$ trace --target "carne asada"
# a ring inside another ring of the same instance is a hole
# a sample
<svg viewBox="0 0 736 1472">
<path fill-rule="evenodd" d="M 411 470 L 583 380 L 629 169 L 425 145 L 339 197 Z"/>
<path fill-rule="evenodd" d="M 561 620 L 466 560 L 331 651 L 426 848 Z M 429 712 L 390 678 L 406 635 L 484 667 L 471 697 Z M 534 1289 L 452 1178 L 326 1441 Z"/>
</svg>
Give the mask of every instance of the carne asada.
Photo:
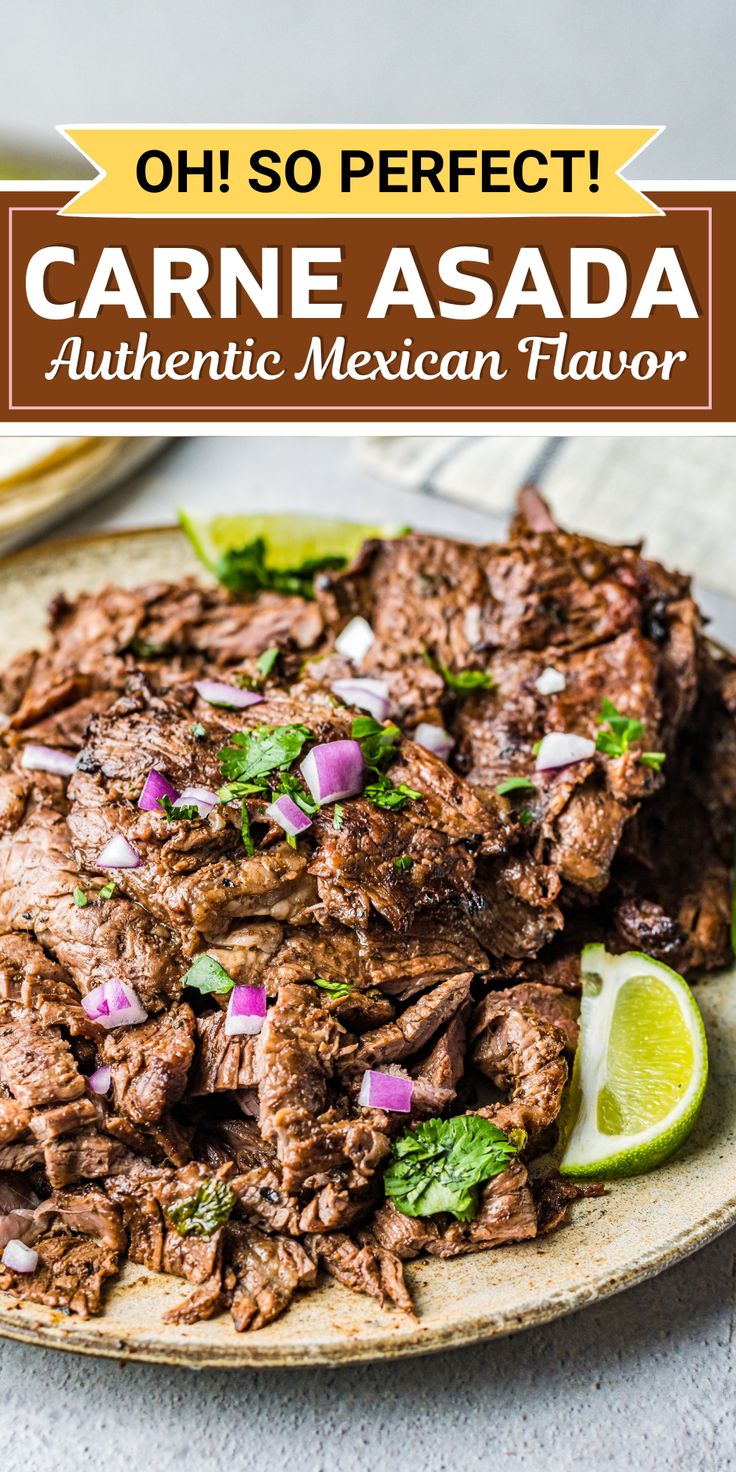
<svg viewBox="0 0 736 1472">
<path fill-rule="evenodd" d="M 507 543 L 483 546 L 419 534 L 367 541 L 349 566 L 332 556 L 277 573 L 261 540 L 220 559 L 221 586 L 186 580 L 54 599 L 48 648 L 16 657 L 0 681 L 0 1289 L 84 1316 L 102 1310 L 105 1286 L 125 1259 L 183 1279 L 189 1292 L 165 1317 L 182 1325 L 228 1310 L 237 1331 L 258 1331 L 326 1274 L 387 1308 L 413 1314 L 410 1260 L 487 1250 L 559 1228 L 576 1199 L 597 1193 L 545 1167 L 579 1035 L 580 949 L 590 941 L 643 951 L 692 977 L 731 960 L 731 885 L 736 797 L 736 663 L 709 644 L 687 580 L 646 559 L 637 546 L 609 546 L 559 530 L 536 493 L 525 491 Z"/>
</svg>

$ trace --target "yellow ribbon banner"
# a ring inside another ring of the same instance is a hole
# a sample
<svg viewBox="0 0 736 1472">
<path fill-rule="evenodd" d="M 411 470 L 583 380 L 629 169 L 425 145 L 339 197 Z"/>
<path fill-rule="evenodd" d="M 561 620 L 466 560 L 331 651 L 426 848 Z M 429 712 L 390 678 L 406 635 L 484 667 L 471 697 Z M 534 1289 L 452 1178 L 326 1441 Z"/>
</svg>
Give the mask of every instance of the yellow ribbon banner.
<svg viewBox="0 0 736 1472">
<path fill-rule="evenodd" d="M 656 127 L 322 127 L 67 127 L 59 131 L 95 165 L 99 176 L 64 208 L 63 214 L 87 216 L 447 215 L 656 215 L 661 211 L 620 173 L 662 130 Z"/>
</svg>

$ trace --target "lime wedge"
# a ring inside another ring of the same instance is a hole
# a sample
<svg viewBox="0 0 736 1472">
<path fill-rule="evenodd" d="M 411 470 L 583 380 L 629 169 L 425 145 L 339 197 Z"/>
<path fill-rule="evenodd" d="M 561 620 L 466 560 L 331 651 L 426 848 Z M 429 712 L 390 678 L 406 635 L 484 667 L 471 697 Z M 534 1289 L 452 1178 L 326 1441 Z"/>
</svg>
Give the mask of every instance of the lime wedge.
<svg viewBox="0 0 736 1472">
<path fill-rule="evenodd" d="M 607 1177 L 638 1174 L 657 1166 L 683 1144 L 693 1127 L 705 1090 L 708 1067 L 706 1038 L 702 1018 L 690 988 L 680 975 L 640 952 L 613 957 L 600 945 L 590 945 L 582 953 L 581 1039 L 577 1052 L 566 1115 L 566 1144 L 560 1168 L 563 1175 Z"/>
<path fill-rule="evenodd" d="M 339 556 L 351 560 L 366 540 L 374 538 L 392 538 L 400 535 L 405 528 L 387 524 L 366 524 L 306 514 L 223 515 L 208 519 L 180 510 L 178 514 L 180 524 L 198 557 L 210 571 L 214 572 L 219 558 L 226 552 L 242 548 L 260 536 L 266 541 L 268 564 L 279 569 L 298 567 L 306 561 L 327 556 Z"/>
</svg>

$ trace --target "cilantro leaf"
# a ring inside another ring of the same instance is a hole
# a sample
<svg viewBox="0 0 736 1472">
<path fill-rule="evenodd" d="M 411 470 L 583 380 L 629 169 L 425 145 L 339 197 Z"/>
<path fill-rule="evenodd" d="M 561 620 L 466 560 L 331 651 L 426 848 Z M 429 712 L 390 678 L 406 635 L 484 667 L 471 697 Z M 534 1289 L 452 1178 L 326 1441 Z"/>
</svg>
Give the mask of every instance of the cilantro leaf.
<svg viewBox="0 0 736 1472">
<path fill-rule="evenodd" d="M 394 868 L 399 872 L 404 872 L 410 870 L 414 863 L 414 860 L 412 856 L 408 855 L 401 855 L 394 859 Z"/>
<path fill-rule="evenodd" d="M 354 988 L 353 986 L 344 982 L 336 981 L 332 981 L 322 978 L 313 978 L 312 984 L 317 986 L 323 990 L 330 996 L 337 999 L 342 999 L 350 995 Z"/>
<path fill-rule="evenodd" d="M 99 892 L 99 898 L 104 901 L 106 901 L 112 898 L 116 891 L 117 886 L 115 881 L 111 880 L 104 884 Z"/>
<path fill-rule="evenodd" d="M 209 1239 L 228 1219 L 236 1202 L 236 1196 L 231 1187 L 224 1181 L 205 1180 L 200 1184 L 192 1197 L 186 1198 L 167 1208 L 167 1215 L 178 1233 L 182 1236 L 192 1235 Z"/>
<path fill-rule="evenodd" d="M 439 660 L 435 660 L 425 648 L 424 659 L 426 664 L 442 676 L 447 688 L 462 696 L 479 689 L 492 690 L 496 687 L 496 682 L 490 671 L 485 671 L 473 668 L 468 668 L 458 671 L 453 671 Z"/>
<path fill-rule="evenodd" d="M 395 749 L 401 738 L 401 732 L 393 723 L 383 726 L 369 716 L 361 716 L 353 719 L 351 727 L 351 737 L 360 743 L 365 763 L 368 769 L 380 773 L 384 771 L 396 754 Z"/>
<path fill-rule="evenodd" d="M 536 784 L 529 779 L 522 777 L 509 777 L 496 786 L 495 790 L 498 795 L 505 795 L 511 792 L 518 791 L 536 790 Z"/>
<path fill-rule="evenodd" d="M 217 756 L 228 784 L 222 791 L 223 800 L 244 795 L 243 785 L 257 781 L 273 771 L 287 768 L 300 755 L 305 742 L 311 733 L 308 727 L 298 724 L 289 724 L 275 727 L 258 727 L 253 730 L 236 732 L 231 738 L 231 743 L 222 748 Z"/>
<path fill-rule="evenodd" d="M 494 690 L 496 683 L 494 677 L 489 671 L 483 671 L 469 668 L 456 672 L 451 671 L 448 667 L 440 663 L 438 667 L 448 688 L 461 695 L 467 694 L 479 689 L 486 690 Z"/>
<path fill-rule="evenodd" d="M 198 805 L 181 805 L 173 804 L 169 796 L 165 795 L 158 799 L 158 805 L 170 821 L 193 821 L 200 817 Z"/>
<path fill-rule="evenodd" d="M 252 838 L 246 797 L 243 797 L 241 804 L 241 834 L 244 847 L 248 856 L 253 856 L 255 852 L 254 842 Z"/>
<path fill-rule="evenodd" d="M 423 794 L 403 783 L 394 785 L 387 776 L 381 775 L 377 781 L 366 785 L 363 796 L 380 809 L 389 810 L 401 810 L 410 801 L 420 800 Z"/>
<path fill-rule="evenodd" d="M 533 820 L 533 814 L 529 809 L 525 808 L 518 812 L 518 822 L 523 826 L 529 825 Z"/>
<path fill-rule="evenodd" d="M 270 674 L 279 658 L 280 650 L 278 646 L 271 646 L 260 655 L 257 661 L 257 669 L 264 680 Z"/>
<path fill-rule="evenodd" d="M 269 566 L 267 562 L 267 545 L 264 537 L 258 537 L 240 548 L 232 549 L 221 555 L 215 564 L 214 571 L 219 581 L 233 593 L 254 593 L 261 589 L 268 589 L 298 595 L 307 599 L 314 599 L 313 578 L 317 572 L 325 570 L 339 571 L 347 564 L 347 558 L 340 556 L 326 556 L 305 560 L 300 566 L 285 569 Z"/>
<path fill-rule="evenodd" d="M 274 789 L 278 796 L 287 795 L 294 801 L 307 816 L 313 816 L 318 810 L 318 805 L 303 789 L 295 775 L 287 771 L 279 774 L 278 788 Z"/>
<path fill-rule="evenodd" d="M 342 804 L 336 803 L 333 808 L 333 831 L 339 831 L 342 829 L 344 822 L 344 808 Z"/>
<path fill-rule="evenodd" d="M 607 697 L 602 703 L 600 715 L 601 726 L 596 737 L 596 749 L 613 758 L 621 757 L 629 750 L 631 743 L 640 740 L 644 733 L 644 725 L 640 720 L 622 715 Z M 637 761 L 655 771 L 660 771 L 665 759 L 665 752 L 644 752 L 637 754 Z"/>
<path fill-rule="evenodd" d="M 75 905 L 81 908 L 86 906 L 90 903 L 89 898 L 85 891 L 80 886 L 75 886 L 73 892 L 73 897 Z"/>
<path fill-rule="evenodd" d="M 627 717 L 621 714 L 607 697 L 602 703 L 600 715 L 601 728 L 596 736 L 596 749 L 614 758 L 624 755 L 628 750 L 632 741 L 640 739 L 644 731 L 643 723 L 637 719 Z"/>
<path fill-rule="evenodd" d="M 647 766 L 656 771 L 660 771 L 667 755 L 663 752 L 642 752 L 639 756 L 640 763 Z"/>
<path fill-rule="evenodd" d="M 182 987 L 189 987 L 199 991 L 201 995 L 216 994 L 226 994 L 233 989 L 235 983 L 225 969 L 212 957 L 206 954 L 202 954 L 195 959 L 192 965 L 182 978 Z"/>
<path fill-rule="evenodd" d="M 190 726 L 190 733 L 194 739 L 199 741 L 205 739 L 206 733 L 204 725 L 200 722 L 197 722 Z"/>
<path fill-rule="evenodd" d="M 476 1115 L 461 1115 L 446 1120 L 430 1119 L 413 1130 L 407 1130 L 394 1142 L 390 1162 L 384 1177 L 385 1192 L 400 1212 L 411 1217 L 432 1215 L 439 1212 L 449 1212 L 462 1222 L 472 1220 L 479 1208 L 481 1183 L 501 1173 L 525 1142 L 524 1132 L 511 1132 L 508 1137 L 487 1119 Z"/>
</svg>

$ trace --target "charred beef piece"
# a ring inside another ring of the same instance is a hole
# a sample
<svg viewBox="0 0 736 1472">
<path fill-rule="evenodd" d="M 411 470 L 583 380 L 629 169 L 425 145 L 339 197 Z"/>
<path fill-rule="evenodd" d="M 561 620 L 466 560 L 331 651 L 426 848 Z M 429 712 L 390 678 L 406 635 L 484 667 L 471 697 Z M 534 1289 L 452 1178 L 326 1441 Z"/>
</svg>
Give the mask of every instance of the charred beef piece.
<svg viewBox="0 0 736 1472">
<path fill-rule="evenodd" d="M 408 1313 L 414 1312 L 410 1293 L 404 1278 L 402 1262 L 397 1255 L 366 1234 L 361 1234 L 357 1242 L 341 1231 L 327 1234 L 311 1234 L 305 1239 L 308 1249 L 327 1273 L 345 1286 L 373 1297 L 382 1308 L 394 1306 Z"/>
<path fill-rule="evenodd" d="M 70 1232 L 56 1226 L 35 1240 L 34 1247 L 40 1256 L 38 1264 L 33 1274 L 17 1274 L 0 1265 L 0 1288 L 28 1301 L 76 1313 L 83 1318 L 100 1313 L 104 1284 L 118 1271 L 119 1253 L 93 1237 Z"/>
<path fill-rule="evenodd" d="M 35 1208 L 34 1216 L 42 1231 L 53 1225 L 61 1225 L 70 1231 L 97 1237 L 105 1248 L 122 1253 L 128 1244 L 120 1212 L 98 1185 L 86 1185 L 81 1187 L 57 1191 Z"/>
<path fill-rule="evenodd" d="M 152 1018 L 138 1027 L 116 1030 L 108 1034 L 101 1048 L 102 1060 L 111 1066 L 113 1098 L 117 1109 L 136 1124 L 144 1126 L 155 1124 L 169 1107 L 181 1099 L 186 1087 L 188 1074 L 194 1055 L 195 1019 L 190 1007 L 181 1001 L 159 1017 Z"/>
<path fill-rule="evenodd" d="M 473 1062 L 506 1097 L 506 1102 L 484 1106 L 477 1112 L 494 1121 L 501 1129 L 521 1128 L 532 1138 L 538 1136 L 554 1122 L 559 1111 L 562 1093 L 567 1077 L 567 1066 L 563 1054 L 566 1038 L 557 1028 L 544 1021 L 533 1011 L 523 1010 L 507 1000 L 504 993 L 490 993 L 477 1007 L 471 1022 L 470 1037 Z"/>
<path fill-rule="evenodd" d="M 543 1177 L 538 1177 L 531 1182 L 537 1217 L 539 1234 L 544 1234 L 555 1229 L 565 1221 L 574 1202 L 587 1197 L 597 1197 L 604 1193 L 605 1187 L 601 1182 L 575 1183 L 561 1177 L 558 1172 L 551 1172 Z"/>
<path fill-rule="evenodd" d="M 225 1012 L 219 1011 L 199 1016 L 196 1020 L 197 1052 L 189 1088 L 192 1097 L 223 1091 L 251 1088 L 257 1086 L 258 1078 L 255 1061 L 256 1037 L 228 1037 L 225 1032 Z"/>
<path fill-rule="evenodd" d="M 292 1238 L 276 1235 L 267 1235 L 253 1226 L 234 1222 L 227 1230 L 227 1259 L 230 1271 L 235 1275 L 235 1284 L 230 1296 L 230 1311 L 236 1331 L 255 1330 L 272 1321 L 286 1309 L 297 1291 L 312 1288 L 316 1283 L 317 1270 L 314 1261 L 300 1244 Z"/>
<path fill-rule="evenodd" d="M 83 995 L 104 981 L 124 976 L 149 1010 L 159 1008 L 168 996 L 178 997 L 183 969 L 180 954 L 170 931 L 139 906 L 120 896 L 83 907 L 74 904 L 73 891 L 83 878 L 72 855 L 65 818 L 45 807 L 27 816 L 18 833 L 0 841 L 0 930 L 33 930 L 39 943 L 59 961 Z"/>
<path fill-rule="evenodd" d="M 411 1004 L 394 1022 L 362 1036 L 358 1050 L 349 1061 L 349 1073 L 362 1076 L 365 1070 L 400 1061 L 421 1050 L 438 1029 L 459 1011 L 467 1000 L 472 979 L 470 974 L 461 974 L 440 984 L 418 1001 Z"/>
<path fill-rule="evenodd" d="M 574 1054 L 578 1044 L 580 1003 L 578 997 L 565 992 L 557 987 L 535 982 L 523 982 L 505 991 L 503 998 L 513 1006 L 525 1012 L 530 1012 L 562 1033 L 568 1050 Z"/>
<path fill-rule="evenodd" d="M 44 1028 L 34 1014 L 3 1003 L 0 1007 L 0 1077 L 15 1100 L 27 1109 L 77 1099 L 84 1094 L 85 1086 L 69 1045 L 57 1029 Z"/>
<path fill-rule="evenodd" d="M 265 985 L 270 996 L 276 994 L 280 985 L 293 981 L 308 981 L 318 977 L 333 981 L 348 981 L 357 988 L 377 988 L 391 996 L 408 997 L 458 972 L 483 973 L 488 967 L 487 956 L 463 924 L 452 925 L 433 920 L 417 922 L 408 932 L 398 935 L 377 920 L 361 931 L 329 922 L 316 926 L 292 927 L 264 921 L 234 926 L 218 945 L 207 948 L 237 983 Z"/>
</svg>

